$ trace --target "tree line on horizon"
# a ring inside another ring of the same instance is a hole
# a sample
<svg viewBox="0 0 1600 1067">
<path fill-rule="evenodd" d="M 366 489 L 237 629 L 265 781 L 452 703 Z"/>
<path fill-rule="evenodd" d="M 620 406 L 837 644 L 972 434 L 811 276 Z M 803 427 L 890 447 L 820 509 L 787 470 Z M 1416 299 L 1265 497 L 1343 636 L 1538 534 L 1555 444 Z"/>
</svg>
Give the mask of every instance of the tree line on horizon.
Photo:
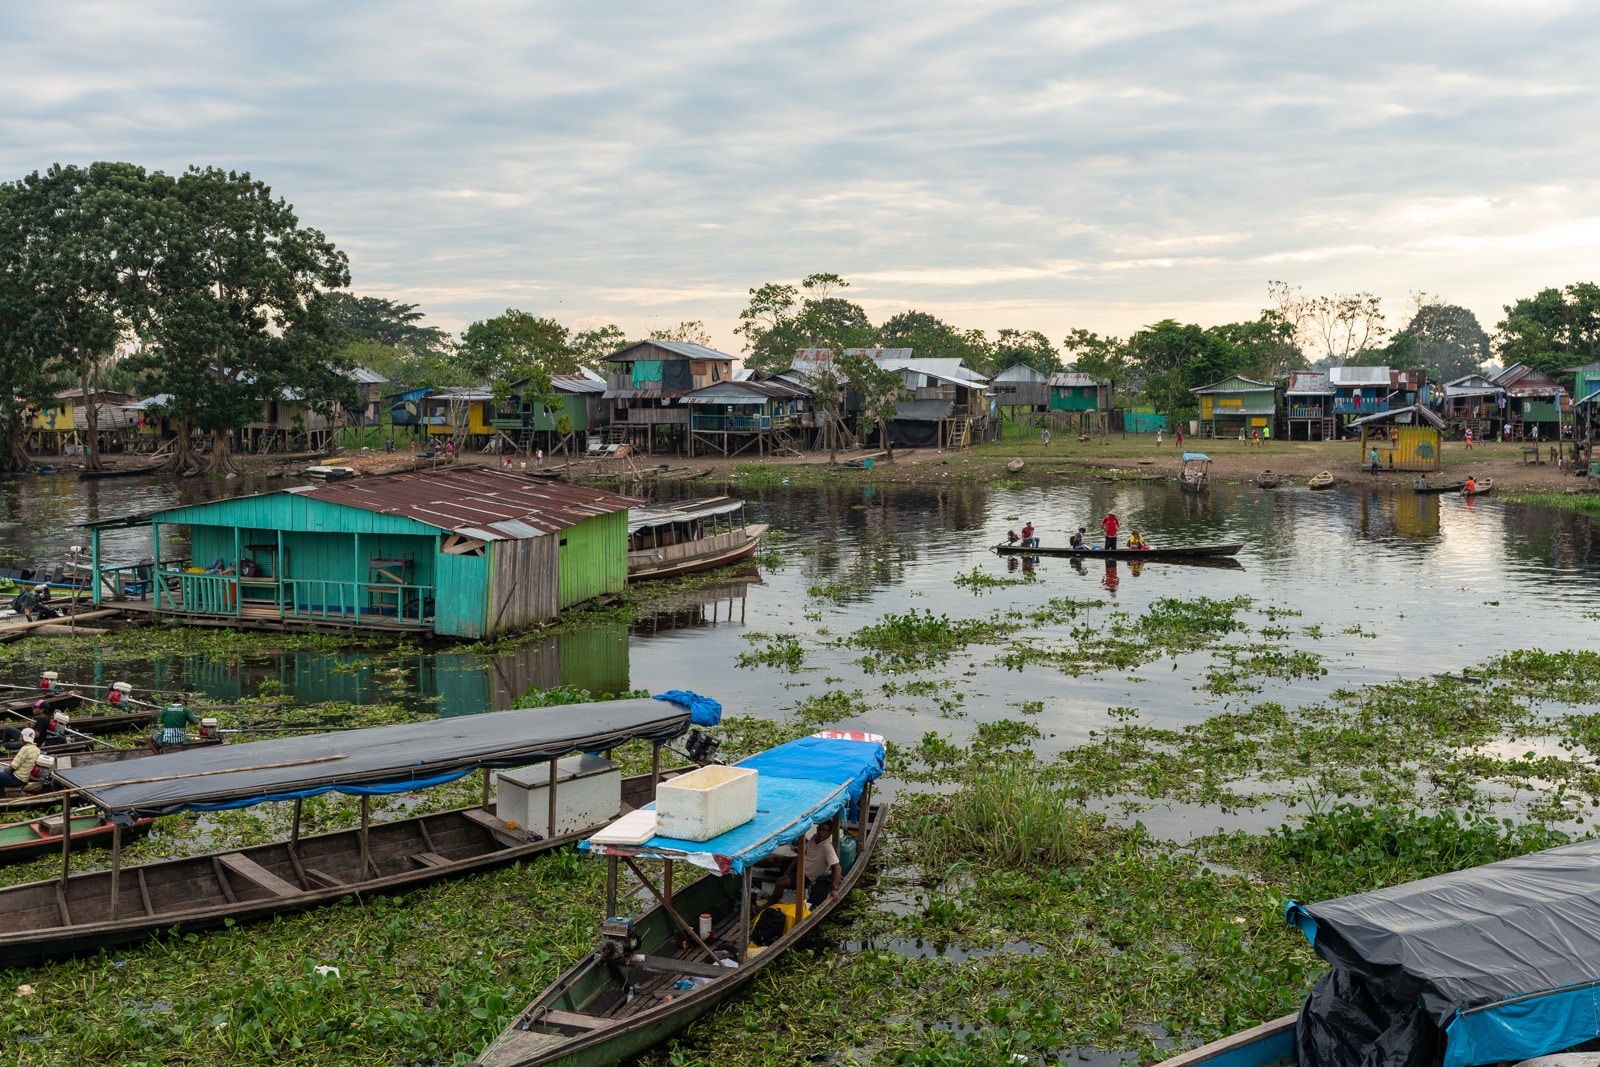
<svg viewBox="0 0 1600 1067">
<path fill-rule="evenodd" d="M 357 402 L 351 369 L 366 366 L 393 382 L 421 388 L 484 384 L 559 408 L 550 378 L 597 366 L 631 340 L 615 323 L 582 330 L 517 308 L 472 324 L 458 337 L 426 324 L 420 305 L 349 293 L 349 260 L 320 231 L 301 224 L 292 207 L 247 173 L 195 167 L 171 176 L 132 164 L 100 162 L 84 167 L 59 165 L 0 186 L 0 379 L 0 471 L 26 468 L 27 415 L 65 388 L 110 389 L 168 398 L 164 410 L 177 431 L 172 467 L 181 471 L 233 471 L 232 434 L 260 417 L 264 402 L 290 394 L 327 413 Z M 1251 320 L 1206 327 L 1166 318 L 1122 338 L 1074 328 L 1058 344 L 1036 329 L 965 329 L 913 308 L 874 324 L 838 273 L 813 273 L 795 284 L 772 282 L 752 288 L 736 327 L 745 364 L 762 376 L 789 368 L 797 349 L 911 348 L 920 357 L 954 357 L 989 377 L 1019 363 L 1043 372 L 1072 369 L 1115 384 L 1121 396 L 1176 417 L 1193 410 L 1192 390 L 1238 374 L 1269 382 L 1296 368 L 1354 364 L 1426 367 L 1431 378 L 1445 382 L 1499 363 L 1522 362 L 1560 379 L 1562 368 L 1600 359 L 1600 285 L 1576 283 L 1512 301 L 1491 338 L 1470 310 L 1428 293 L 1413 293 L 1402 330 L 1389 332 L 1379 296 L 1366 292 L 1318 296 L 1281 281 L 1268 283 L 1268 304 Z M 839 389 L 817 389 L 822 410 L 847 386 L 868 399 L 873 419 L 891 412 L 897 389 L 869 360 L 841 360 L 829 371 Z M 649 339 L 712 343 L 703 321 L 688 321 L 650 333 Z M 91 404 L 84 465 L 101 466 Z M 211 437 L 206 457 L 190 446 L 194 432 Z"/>
</svg>

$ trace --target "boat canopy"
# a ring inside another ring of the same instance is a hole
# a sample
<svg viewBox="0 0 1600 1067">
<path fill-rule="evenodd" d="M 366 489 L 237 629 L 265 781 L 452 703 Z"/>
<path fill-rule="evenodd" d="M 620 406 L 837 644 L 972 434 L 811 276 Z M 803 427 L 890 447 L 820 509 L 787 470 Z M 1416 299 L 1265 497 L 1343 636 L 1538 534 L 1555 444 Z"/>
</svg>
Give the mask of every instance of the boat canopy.
<svg viewBox="0 0 1600 1067">
<path fill-rule="evenodd" d="M 620 855 L 684 861 L 719 874 L 739 874 L 772 854 L 778 847 L 795 842 L 816 825 L 858 803 L 866 783 L 877 778 L 884 769 L 885 747 L 881 739 L 862 740 L 875 735 L 850 735 L 827 732 L 777 746 L 737 764 L 758 770 L 755 818 L 710 840 L 699 842 L 655 836 L 638 845 L 611 845 L 585 841 L 578 846 L 594 855 Z"/>
<path fill-rule="evenodd" d="M 1600 1036 L 1600 843 L 1587 841 L 1393 887 L 1316 904 L 1289 903 L 1286 919 L 1299 926 L 1332 970 L 1317 982 L 1300 1016 L 1297 1035 L 1300 1067 L 1325 1067 L 1356 1062 L 1382 1067 L 1428 1062 L 1457 1067 L 1527 1059 L 1556 1052 Z"/>
<path fill-rule="evenodd" d="M 1195 452 L 1184 452 L 1181 459 L 1185 463 L 1196 461 L 1211 462 L 1211 458 L 1206 454 Z"/>
<path fill-rule="evenodd" d="M 480 768 L 509 768 L 581 751 L 601 751 L 635 738 L 663 742 L 684 734 L 691 723 L 691 710 L 675 702 L 647 698 L 494 712 L 341 732 L 281 738 L 174 752 L 162 758 L 160 768 L 146 768 L 137 761 L 58 770 L 57 777 L 68 786 L 83 791 L 88 800 L 120 819 L 249 806 L 267 801 L 296 799 L 334 791 L 355 795 L 402 792 L 450 782 Z"/>
<path fill-rule="evenodd" d="M 645 529 L 704 519 L 740 511 L 745 506 L 742 500 L 726 497 L 717 497 L 682 501 L 675 504 L 649 507 L 637 507 L 630 510 L 628 525 L 630 534 Z"/>
</svg>

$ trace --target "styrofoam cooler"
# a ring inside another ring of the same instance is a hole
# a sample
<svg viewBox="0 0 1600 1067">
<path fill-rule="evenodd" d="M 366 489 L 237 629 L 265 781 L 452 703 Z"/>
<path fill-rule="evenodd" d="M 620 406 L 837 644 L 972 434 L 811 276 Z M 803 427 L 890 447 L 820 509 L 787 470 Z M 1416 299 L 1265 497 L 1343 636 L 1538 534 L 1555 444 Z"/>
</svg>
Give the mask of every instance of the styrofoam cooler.
<svg viewBox="0 0 1600 1067">
<path fill-rule="evenodd" d="M 758 771 L 750 768 L 716 765 L 709 765 L 660 783 L 657 789 L 658 834 L 665 837 L 695 841 L 706 841 L 753 819 L 756 812 Z"/>
<path fill-rule="evenodd" d="M 557 764 L 556 819 L 553 831 L 549 826 L 549 764 L 543 763 L 500 771 L 497 775 L 497 817 L 509 825 L 548 837 L 578 832 L 612 820 L 621 811 L 621 774 L 615 764 L 597 755 L 586 754 L 560 759 Z"/>
</svg>

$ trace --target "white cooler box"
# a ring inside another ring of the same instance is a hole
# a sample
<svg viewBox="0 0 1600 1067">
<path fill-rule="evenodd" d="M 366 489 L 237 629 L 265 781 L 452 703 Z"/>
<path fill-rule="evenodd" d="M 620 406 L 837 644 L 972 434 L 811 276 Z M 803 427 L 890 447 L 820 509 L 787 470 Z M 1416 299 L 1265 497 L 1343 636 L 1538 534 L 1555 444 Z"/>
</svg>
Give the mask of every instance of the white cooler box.
<svg viewBox="0 0 1600 1067">
<path fill-rule="evenodd" d="M 566 835 L 606 823 L 618 816 L 621 809 L 621 775 L 616 765 L 600 756 L 586 754 L 560 759 L 557 764 L 556 815 L 554 831 L 549 828 L 549 764 L 544 763 L 499 771 L 496 817 L 515 828 L 530 830 L 545 837 Z"/>
<path fill-rule="evenodd" d="M 684 840 L 705 841 L 752 820 L 756 812 L 758 773 L 754 769 L 720 765 L 708 765 L 660 783 L 657 789 L 658 835 Z"/>
</svg>

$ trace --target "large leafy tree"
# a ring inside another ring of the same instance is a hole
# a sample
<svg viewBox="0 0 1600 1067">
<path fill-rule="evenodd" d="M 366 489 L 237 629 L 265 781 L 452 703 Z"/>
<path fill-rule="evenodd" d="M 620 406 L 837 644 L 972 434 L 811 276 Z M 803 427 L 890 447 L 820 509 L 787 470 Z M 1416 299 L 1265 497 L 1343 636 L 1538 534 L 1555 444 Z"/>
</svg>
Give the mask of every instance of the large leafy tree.
<svg viewBox="0 0 1600 1067">
<path fill-rule="evenodd" d="M 628 339 L 623 330 L 615 324 L 607 324 L 602 326 L 574 332 L 570 339 L 570 347 L 579 365 L 592 369 L 598 369 L 606 358 L 627 345 Z"/>
<path fill-rule="evenodd" d="M 649 339 L 693 344 L 709 347 L 713 341 L 702 320 L 684 320 L 673 326 L 659 328 L 650 332 Z"/>
<path fill-rule="evenodd" d="M 1216 374 L 1224 368 L 1227 361 L 1217 338 L 1208 336 L 1199 326 L 1165 319 L 1133 334 L 1127 343 L 1129 358 L 1142 380 L 1142 391 L 1156 409 L 1175 419 L 1180 412 L 1187 411 L 1192 403 L 1191 380 Z"/>
<path fill-rule="evenodd" d="M 1505 318 L 1498 324 L 1494 347 L 1503 364 L 1525 363 L 1547 374 L 1558 373 L 1561 367 L 1600 360 L 1600 287 L 1593 283 L 1576 283 L 1561 289 L 1547 288 L 1532 297 L 1520 299 L 1504 308 Z"/>
<path fill-rule="evenodd" d="M 861 396 L 861 414 L 878 426 L 880 444 L 893 460 L 893 448 L 888 429 L 889 422 L 895 417 L 898 402 L 905 391 L 901 375 L 897 372 L 883 368 L 868 354 L 859 351 L 840 355 L 834 361 L 845 384 Z"/>
<path fill-rule="evenodd" d="M 1110 383 L 1114 391 L 1128 380 L 1131 370 L 1128 348 L 1124 342 L 1113 336 L 1102 337 L 1094 332 L 1078 328 L 1072 330 L 1063 342 L 1062 349 L 1071 370 L 1090 375 L 1094 381 Z"/>
<path fill-rule="evenodd" d="M 1269 282 L 1269 295 L 1275 304 L 1274 311 L 1280 319 L 1291 327 L 1293 340 L 1306 355 L 1321 364 L 1336 366 L 1349 362 L 1358 362 L 1362 353 L 1381 347 L 1389 332 L 1381 306 L 1381 298 L 1369 292 L 1342 293 L 1333 295 L 1309 296 L 1299 287 L 1279 281 Z"/>
<path fill-rule="evenodd" d="M 362 296 L 335 290 L 325 295 L 327 316 L 332 327 L 342 341 L 369 340 L 386 347 L 404 349 L 418 355 L 429 354 L 448 356 L 454 352 L 454 341 L 445 330 L 421 324 L 425 316 L 416 304 L 401 303 L 385 298 Z"/>
<path fill-rule="evenodd" d="M 1390 347 L 1390 366 L 1425 366 L 1431 377 L 1441 382 L 1447 382 L 1479 371 L 1490 356 L 1490 341 L 1473 312 L 1466 308 L 1418 294 L 1418 305 L 1409 323 L 1392 341 Z"/>
<path fill-rule="evenodd" d="M 179 431 L 173 464 L 179 470 L 201 469 L 188 441 L 191 427 L 212 435 L 211 471 L 234 471 L 230 435 L 259 416 L 265 400 L 297 395 L 315 409 L 328 412 L 356 401 L 353 384 L 338 371 L 349 367 L 338 351 L 337 336 L 327 313 L 326 291 L 349 284 L 347 259 L 317 230 L 301 226 L 292 207 L 247 173 L 192 168 L 174 180 L 155 174 L 143 192 L 150 220 L 131 259 L 139 265 L 140 325 L 146 344 L 139 360 L 151 391 L 170 395 L 167 408 Z"/>
<path fill-rule="evenodd" d="M 26 449 L 27 423 L 30 412 L 50 398 L 57 386 L 49 367 L 51 353 L 41 347 L 41 332 L 36 327 L 36 282 L 33 264 L 46 252 L 36 242 L 36 224 L 28 191 L 21 183 L 0 184 L 0 429 L 3 433 L 0 471 L 26 470 L 32 460 Z"/>
<path fill-rule="evenodd" d="M 1222 325 L 1208 329 L 1207 333 L 1227 346 L 1232 352 L 1229 374 L 1236 373 L 1259 381 L 1270 382 L 1301 362 L 1301 354 L 1295 343 L 1294 328 L 1276 309 L 1264 309 L 1256 320 Z M 1191 386 L 1209 384 L 1205 382 L 1192 382 Z"/>
<path fill-rule="evenodd" d="M 916 356 L 926 358 L 960 358 L 970 368 L 983 372 L 993 368 L 993 355 L 990 344 L 982 330 L 961 330 L 946 323 L 929 313 L 910 309 L 885 320 L 877 334 L 877 343 L 884 347 L 912 349 Z"/>
<path fill-rule="evenodd" d="M 864 347 L 874 342 L 874 330 L 863 308 L 834 294 L 850 284 L 837 274 L 817 273 L 805 277 L 798 287 L 782 283 L 769 283 L 749 290 L 750 301 L 740 315 L 740 324 L 734 331 L 745 338 L 745 364 L 759 374 L 772 374 L 790 367 L 796 348 L 823 348 Z"/>
<path fill-rule="evenodd" d="M 1013 329 L 1001 329 L 998 333 L 986 364 L 976 369 L 991 375 L 1012 366 L 1025 365 L 1047 374 L 1061 369 L 1060 355 L 1046 336 L 1038 331 L 1024 331 Z"/>
<path fill-rule="evenodd" d="M 487 381 L 497 400 L 506 400 L 515 384 L 520 383 L 523 402 L 538 403 L 551 412 L 561 410 L 562 400 L 553 387 L 553 375 L 576 373 L 579 365 L 577 355 L 571 347 L 569 329 L 554 320 L 515 309 L 494 318 L 473 323 L 462 336 L 462 357 L 464 364 L 482 380 Z M 564 414 L 557 417 L 557 430 L 564 434 L 570 432 L 570 422 Z M 465 419 L 455 419 L 458 436 L 464 431 Z"/>
</svg>

